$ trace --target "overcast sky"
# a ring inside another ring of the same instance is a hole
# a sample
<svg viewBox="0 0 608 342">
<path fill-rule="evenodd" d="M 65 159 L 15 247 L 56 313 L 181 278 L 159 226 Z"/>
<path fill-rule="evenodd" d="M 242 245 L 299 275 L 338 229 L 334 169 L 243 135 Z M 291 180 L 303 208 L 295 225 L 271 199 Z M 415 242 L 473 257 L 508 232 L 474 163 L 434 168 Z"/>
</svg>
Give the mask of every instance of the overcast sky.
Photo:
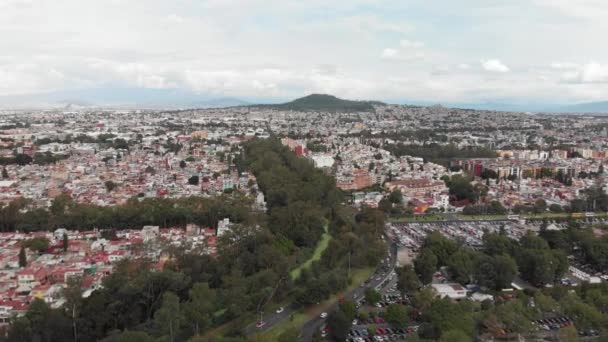
<svg viewBox="0 0 608 342">
<path fill-rule="evenodd" d="M 0 96 L 6 99 L 13 95 L 101 88 L 135 88 L 176 89 L 209 95 L 254 98 L 289 98 L 317 92 L 358 99 L 470 102 L 503 99 L 560 103 L 608 100 L 608 0 L 395 0 L 191 0 L 0 0 Z"/>
</svg>

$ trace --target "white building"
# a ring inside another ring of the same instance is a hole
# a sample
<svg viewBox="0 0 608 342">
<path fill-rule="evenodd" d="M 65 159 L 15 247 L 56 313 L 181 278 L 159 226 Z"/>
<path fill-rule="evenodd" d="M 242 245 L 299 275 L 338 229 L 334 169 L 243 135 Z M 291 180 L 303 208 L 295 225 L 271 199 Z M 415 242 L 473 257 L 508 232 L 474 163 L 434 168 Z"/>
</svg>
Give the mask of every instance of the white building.
<svg viewBox="0 0 608 342">
<path fill-rule="evenodd" d="M 223 235 L 229 231 L 230 231 L 232 225 L 229 218 L 224 218 L 224 219 L 218 222 L 217 235 L 218 237 Z"/>
<path fill-rule="evenodd" d="M 158 226 L 144 226 L 141 231 L 141 235 L 144 241 L 144 242 L 156 239 L 159 235 L 160 231 Z"/>
<path fill-rule="evenodd" d="M 467 294 L 467 290 L 461 285 L 457 283 L 451 283 L 447 284 L 433 284 L 431 285 L 436 292 L 439 297 L 443 298 L 447 297 L 453 300 L 457 300 L 466 298 Z"/>
<path fill-rule="evenodd" d="M 313 162 L 315 167 L 320 168 L 331 168 L 334 164 L 334 158 L 330 156 L 326 155 L 313 155 L 315 156 L 311 156 L 311 158 Z"/>
</svg>

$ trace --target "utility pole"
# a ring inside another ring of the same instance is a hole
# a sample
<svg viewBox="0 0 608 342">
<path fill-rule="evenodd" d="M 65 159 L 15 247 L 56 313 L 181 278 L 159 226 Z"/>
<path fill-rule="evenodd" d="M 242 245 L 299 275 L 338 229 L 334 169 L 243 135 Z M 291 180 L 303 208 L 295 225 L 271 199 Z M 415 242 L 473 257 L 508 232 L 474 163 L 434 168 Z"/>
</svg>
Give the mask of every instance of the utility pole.
<svg viewBox="0 0 608 342">
<path fill-rule="evenodd" d="M 351 267 L 351 251 L 349 251 L 348 256 L 348 279 L 350 279 Z"/>
<path fill-rule="evenodd" d="M 76 319 L 75 321 L 76 304 L 73 304 L 72 307 L 72 318 L 73 324 L 74 338 L 74 342 L 76 342 L 78 341 L 77 328 Z"/>
</svg>

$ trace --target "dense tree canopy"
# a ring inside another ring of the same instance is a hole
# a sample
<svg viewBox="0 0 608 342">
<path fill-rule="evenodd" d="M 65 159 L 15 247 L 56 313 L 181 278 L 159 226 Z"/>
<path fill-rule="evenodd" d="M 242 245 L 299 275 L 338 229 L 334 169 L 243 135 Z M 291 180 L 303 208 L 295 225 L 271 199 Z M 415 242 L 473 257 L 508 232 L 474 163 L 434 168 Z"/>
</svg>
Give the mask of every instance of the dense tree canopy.
<svg viewBox="0 0 608 342">
<path fill-rule="evenodd" d="M 64 194 L 56 198 L 49 209 L 37 209 L 22 213 L 28 206 L 27 201 L 16 201 L 0 208 L 0 227 L 4 230 L 22 229 L 31 231 L 62 227 L 73 229 L 103 228 L 107 237 L 112 238 L 115 229 L 140 228 L 144 225 L 183 226 L 189 222 L 216 228 L 218 221 L 226 217 L 235 223 L 232 230 L 219 239 L 217 256 L 213 257 L 196 250 L 187 253 L 184 249 L 168 249 L 169 259 L 164 270 L 154 271 L 146 259 L 119 262 L 114 267 L 114 272 L 103 280 L 103 287 L 84 299 L 76 295 L 70 301 L 72 308 L 49 309 L 44 302 L 32 306 L 25 317 L 16 320 L 9 332 L 9 341 L 41 340 L 48 341 L 73 340 L 75 330 L 79 340 L 88 341 L 101 340 L 113 331 L 112 340 L 121 341 L 162 339 L 182 341 L 225 323 L 229 327 L 227 335 L 236 336 L 242 334 L 242 328 L 253 320 L 250 315 L 263 308 L 270 301 L 290 301 L 304 305 L 317 303 L 349 285 L 348 264 L 353 268 L 375 266 L 386 252 L 386 247 L 380 238 L 384 227 L 384 215 L 376 209 L 365 208 L 359 212 L 343 205 L 340 192 L 335 186 L 335 181 L 314 168 L 308 161 L 295 155 L 275 140 L 254 140 L 246 144 L 239 163 L 253 172 L 268 202 L 267 213 L 256 212 L 249 197 L 235 193 L 212 198 L 156 199 L 132 199 L 120 206 L 106 207 L 78 204 Z M 319 260 L 303 270 L 298 278 L 292 279 L 289 271 L 308 259 L 326 227 L 333 238 Z M 332 334 L 343 334 L 348 329 L 353 311 L 344 306 L 341 315 L 331 317 L 342 329 L 337 329 Z"/>
</svg>

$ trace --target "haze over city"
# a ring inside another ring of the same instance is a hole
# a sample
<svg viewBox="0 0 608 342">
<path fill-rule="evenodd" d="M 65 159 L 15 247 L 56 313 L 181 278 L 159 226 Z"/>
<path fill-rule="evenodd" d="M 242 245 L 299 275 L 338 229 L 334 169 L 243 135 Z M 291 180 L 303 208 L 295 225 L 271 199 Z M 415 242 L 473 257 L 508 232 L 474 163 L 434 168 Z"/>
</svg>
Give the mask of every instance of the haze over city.
<svg viewBox="0 0 608 342">
<path fill-rule="evenodd" d="M 88 2 L 69 0 L 49 2 L 33 0 L 2 0 L 0 4 L 0 80 L 0 107 L 52 106 L 69 103 L 92 105 L 193 106 L 220 99 L 219 104 L 282 102 L 313 93 L 327 93 L 350 99 L 387 101 L 392 103 L 441 104 L 497 109 L 558 110 L 563 105 L 608 100 L 608 50 L 602 42 L 608 30 L 603 22 L 608 12 L 608 4 L 598 0 L 540 0 L 490 1 L 468 0 L 456 3 L 412 0 L 404 1 L 268 1 L 247 0 L 209 1 L 110 1 Z"/>
</svg>

